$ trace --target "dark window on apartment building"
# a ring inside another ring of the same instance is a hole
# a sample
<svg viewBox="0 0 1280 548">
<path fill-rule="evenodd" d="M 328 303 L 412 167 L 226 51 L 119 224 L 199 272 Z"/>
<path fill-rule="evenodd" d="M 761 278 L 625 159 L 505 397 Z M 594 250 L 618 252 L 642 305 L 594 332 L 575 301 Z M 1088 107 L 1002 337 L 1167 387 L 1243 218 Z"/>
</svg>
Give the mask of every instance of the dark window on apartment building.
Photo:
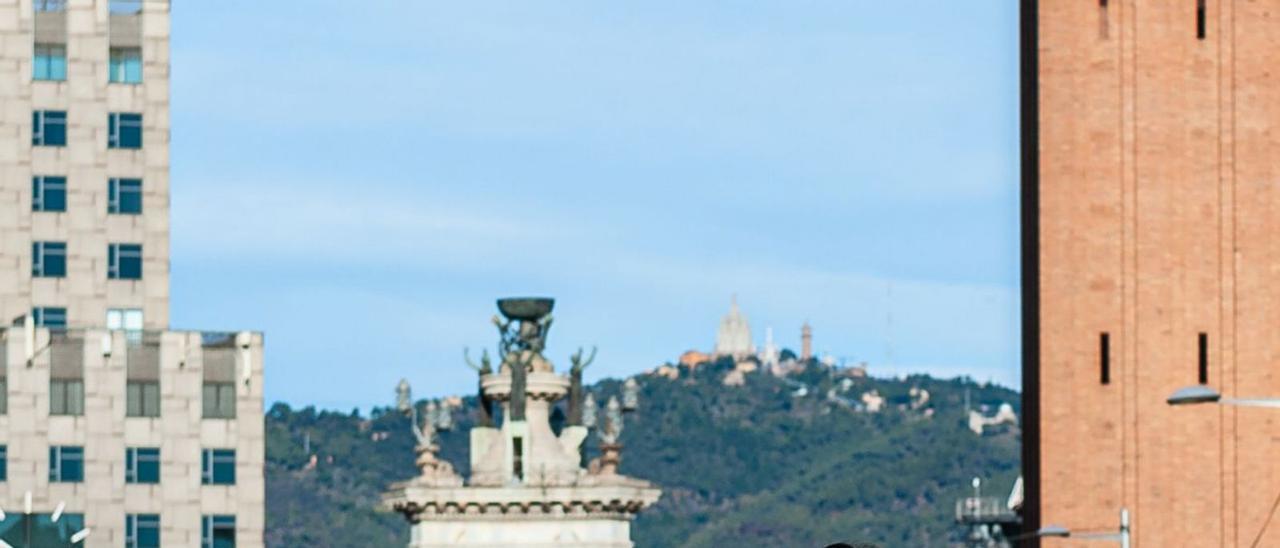
<svg viewBox="0 0 1280 548">
<path fill-rule="evenodd" d="M 203 418 L 221 418 L 228 419 L 236 417 L 236 397 L 234 383 L 204 382 L 203 387 Z"/>
<path fill-rule="evenodd" d="M 145 327 L 143 309 L 129 308 L 108 308 L 106 316 L 106 326 L 108 330 L 119 330 L 125 332 L 127 341 L 130 345 L 132 350 L 134 346 L 142 342 Z"/>
<path fill-rule="evenodd" d="M 37 327 L 58 328 L 65 328 L 67 325 L 67 309 L 62 307 L 37 307 L 32 309 L 32 320 Z"/>
<path fill-rule="evenodd" d="M 50 339 L 47 351 L 49 367 L 49 415 L 63 415 L 80 416 L 84 414 L 84 339 L 76 334 L 65 331 L 55 331 L 50 333 Z"/>
<path fill-rule="evenodd" d="M 232 449 L 204 449 L 202 453 L 202 484 L 211 485 L 234 485 L 236 480 L 235 463 L 236 451 Z"/>
<path fill-rule="evenodd" d="M 141 244 L 109 244 L 108 253 L 108 279 L 137 280 L 142 278 L 142 267 L 143 257 Z"/>
<path fill-rule="evenodd" d="M 66 212 L 66 178 L 57 176 L 37 176 L 32 178 L 32 211 L 41 212 Z"/>
<path fill-rule="evenodd" d="M 32 273 L 33 277 L 66 277 L 66 268 L 67 244 L 63 242 L 33 242 L 33 248 Z"/>
<path fill-rule="evenodd" d="M 131 318 L 128 313 L 134 311 L 126 310 L 123 318 L 115 318 L 109 309 L 108 314 L 108 329 L 125 329 L 126 337 L 126 417 L 160 417 L 160 376 L 159 371 L 160 341 L 156 334 L 142 331 L 141 311 L 137 311 L 137 318 Z"/>
<path fill-rule="evenodd" d="M 50 415 L 64 415 L 79 416 L 84 414 L 84 385 L 83 380 L 60 379 L 50 379 Z"/>
<path fill-rule="evenodd" d="M 126 448 L 126 483 L 153 484 L 160 482 L 160 448 L 134 448 Z"/>
<path fill-rule="evenodd" d="M 131 178 L 111 178 L 108 183 L 108 213 L 115 214 L 142 214 L 142 180 Z"/>
<path fill-rule="evenodd" d="M 0 445 L 0 481 L 7 481 L 7 446 L 3 445 Z"/>
<path fill-rule="evenodd" d="M 126 548 L 160 548 L 160 516 L 156 514 L 126 514 L 125 543 Z"/>
<path fill-rule="evenodd" d="M 140 47 L 111 47 L 109 53 L 109 82 L 116 83 L 137 84 L 142 82 L 142 53 Z"/>
<path fill-rule="evenodd" d="M 67 67 L 66 46 L 61 44 L 38 44 L 34 46 L 33 67 L 33 80 L 65 81 Z"/>
<path fill-rule="evenodd" d="M 158 382 L 129 381 L 126 385 L 126 395 L 127 399 L 126 416 L 131 417 L 160 417 L 160 391 Z"/>
<path fill-rule="evenodd" d="M 108 7 L 109 13 L 113 15 L 136 15 L 141 14 L 142 10 L 143 0 L 108 0 Z"/>
<path fill-rule="evenodd" d="M 209 419 L 231 419 L 236 417 L 237 411 L 236 377 L 238 348 L 235 343 L 235 334 L 207 332 L 202 335 L 203 388 L 202 392 L 203 406 L 203 417 Z"/>
<path fill-rule="evenodd" d="M 84 456 L 82 447 L 74 446 L 54 446 L 49 448 L 50 461 L 49 482 L 82 482 L 84 470 Z"/>
<path fill-rule="evenodd" d="M 33 111 L 33 146 L 65 146 L 67 141 L 67 111 L 53 111 Z"/>
<path fill-rule="evenodd" d="M 142 148 L 142 115 L 134 113 L 110 113 L 108 121 L 108 148 L 137 149 Z"/>
<path fill-rule="evenodd" d="M 229 515 L 204 515 L 202 519 L 201 548 L 235 548 L 235 516 Z"/>
<path fill-rule="evenodd" d="M 67 0 L 33 0 L 33 7 L 36 12 L 60 12 L 65 11 Z"/>
</svg>

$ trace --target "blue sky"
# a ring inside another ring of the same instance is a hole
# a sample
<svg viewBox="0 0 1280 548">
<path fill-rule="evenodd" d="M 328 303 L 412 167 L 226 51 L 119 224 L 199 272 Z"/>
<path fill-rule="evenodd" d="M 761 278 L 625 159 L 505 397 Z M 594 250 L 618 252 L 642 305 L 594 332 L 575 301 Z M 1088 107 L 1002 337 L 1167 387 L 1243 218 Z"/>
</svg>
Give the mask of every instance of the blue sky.
<svg viewBox="0 0 1280 548">
<path fill-rule="evenodd" d="M 768 325 L 781 345 L 797 348 L 802 321 L 814 326 L 815 350 L 867 363 L 877 376 L 918 371 L 1018 383 L 1017 208 L 1017 16 L 1014 2 L 862 1 L 439 2 L 408 0 L 272 2 L 226 0 L 173 5 L 172 316 L 175 328 L 262 329 L 267 335 L 267 400 L 345 409 L 391 403 L 395 381 L 406 376 L 422 396 L 471 391 L 475 380 L 461 360 L 462 347 L 493 346 L 494 297 L 547 294 L 558 299 L 549 355 L 561 365 L 579 344 L 601 347 L 589 378 L 639 373 L 693 348 L 710 350 L 718 321 L 735 293 L 760 342 Z"/>
</svg>

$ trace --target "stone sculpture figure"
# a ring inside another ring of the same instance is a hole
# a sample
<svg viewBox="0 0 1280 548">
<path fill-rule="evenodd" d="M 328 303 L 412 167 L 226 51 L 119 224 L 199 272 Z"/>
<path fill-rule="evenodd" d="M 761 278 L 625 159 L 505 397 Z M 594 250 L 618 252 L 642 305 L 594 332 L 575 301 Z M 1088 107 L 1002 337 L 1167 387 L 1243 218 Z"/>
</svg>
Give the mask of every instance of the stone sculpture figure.
<svg viewBox="0 0 1280 548">
<path fill-rule="evenodd" d="M 436 453 L 439 449 L 435 439 L 438 428 L 446 430 L 451 428 L 451 419 L 447 405 L 429 402 L 426 407 L 424 416 L 420 416 L 417 406 L 412 401 L 411 388 L 407 380 L 402 379 L 396 387 L 397 401 L 397 410 L 409 417 L 411 429 L 416 440 L 415 451 L 416 456 L 415 463 L 421 472 L 417 481 L 425 481 L 437 484 L 460 484 L 461 480 L 454 474 L 451 464 L 437 458 Z"/>
<path fill-rule="evenodd" d="M 611 396 L 606 406 L 605 413 L 605 422 L 600 435 L 602 443 L 608 445 L 616 445 L 623 428 L 623 423 L 622 408 L 616 396 Z"/>
<path fill-rule="evenodd" d="M 429 412 L 424 425 L 420 420 L 417 406 L 412 402 L 411 388 L 407 380 L 403 379 L 396 386 L 397 400 L 397 409 L 409 417 L 411 429 L 419 446 L 424 447 L 430 446 L 434 435 L 434 426 L 431 419 L 433 415 Z"/>
<path fill-rule="evenodd" d="M 581 409 L 582 413 L 582 426 L 589 428 L 596 428 L 597 420 L 597 408 L 594 396 L 591 392 L 587 392 L 584 397 L 583 405 Z"/>
<path fill-rule="evenodd" d="M 601 455 L 592 461 L 589 467 L 589 472 L 596 475 L 611 476 L 616 475 L 621 459 L 621 452 L 622 446 L 618 441 L 623 428 L 623 407 L 616 396 L 611 396 L 605 408 L 605 417 L 604 424 L 599 434 Z"/>
<path fill-rule="evenodd" d="M 415 406 L 414 421 L 414 432 L 420 446 L 429 446 L 433 444 L 436 431 L 436 420 L 438 412 L 438 404 L 434 401 L 429 401 L 425 410 L 425 416 L 420 421 Z"/>
<path fill-rule="evenodd" d="M 553 320 L 553 316 L 549 314 L 535 321 L 523 320 L 504 320 L 495 314 L 492 321 L 500 332 L 500 353 L 504 362 L 507 354 L 529 351 L 535 354 L 541 354 L 545 347 L 546 339 Z M 518 323 L 517 328 L 512 328 L 512 323 Z"/>
<path fill-rule="evenodd" d="M 583 349 L 579 348 L 577 352 L 571 356 L 569 399 L 569 424 L 573 426 L 583 426 L 583 403 L 582 376 L 584 369 L 594 361 L 597 350 L 594 346 L 589 357 L 583 359 Z"/>
<path fill-rule="evenodd" d="M 478 375 L 477 388 L 477 400 L 479 404 L 479 411 L 478 426 L 483 427 L 492 427 L 494 423 L 492 405 L 492 400 L 486 394 L 483 388 L 483 378 L 493 373 L 493 371 L 487 349 L 483 350 L 479 365 L 475 364 L 469 357 L 469 350 L 464 347 L 464 359 L 469 367 L 476 371 Z"/>
<path fill-rule="evenodd" d="M 509 370 L 512 381 L 508 410 L 510 421 L 525 421 L 525 408 L 527 392 L 527 375 L 535 360 L 540 358 L 545 347 L 545 343 L 553 318 L 549 313 L 535 320 L 530 318 L 509 320 L 504 320 L 497 316 L 492 319 L 500 334 L 499 352 L 501 361 Z M 519 323 L 516 327 L 512 327 L 512 322 Z"/>
</svg>

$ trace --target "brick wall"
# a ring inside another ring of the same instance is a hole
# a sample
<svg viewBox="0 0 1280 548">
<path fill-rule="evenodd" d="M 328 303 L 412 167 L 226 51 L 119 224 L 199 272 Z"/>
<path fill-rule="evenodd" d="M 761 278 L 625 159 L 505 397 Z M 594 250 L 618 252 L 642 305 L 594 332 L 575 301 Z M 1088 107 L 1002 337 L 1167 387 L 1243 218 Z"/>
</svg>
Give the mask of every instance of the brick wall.
<svg viewBox="0 0 1280 548">
<path fill-rule="evenodd" d="M 1207 1 L 1205 38 L 1198 38 L 1195 1 L 1043 0 L 1039 5 L 1040 358 L 1040 465 L 1041 521 L 1080 530 L 1115 528 L 1121 506 L 1132 510 L 1136 546 L 1247 546 L 1258 536 L 1280 490 L 1280 440 L 1273 423 L 1280 415 L 1273 411 L 1209 406 L 1170 408 L 1164 400 L 1173 390 L 1198 382 L 1199 333 L 1207 334 L 1208 382 L 1228 395 L 1280 396 L 1280 380 L 1271 372 L 1280 367 L 1280 312 L 1275 305 L 1280 282 L 1280 187 L 1275 164 L 1280 155 L 1280 88 L 1275 80 L 1280 61 L 1280 0 Z M 1101 384 L 1099 335 L 1110 333 L 1111 382 Z M 1261 545 L 1280 545 L 1279 523 L 1268 528 Z"/>
</svg>

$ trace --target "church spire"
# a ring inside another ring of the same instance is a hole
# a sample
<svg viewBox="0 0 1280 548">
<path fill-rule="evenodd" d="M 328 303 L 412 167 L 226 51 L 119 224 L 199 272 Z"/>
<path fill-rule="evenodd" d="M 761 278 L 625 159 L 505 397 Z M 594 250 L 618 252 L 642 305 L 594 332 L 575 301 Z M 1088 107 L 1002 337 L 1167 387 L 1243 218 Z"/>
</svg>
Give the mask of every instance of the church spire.
<svg viewBox="0 0 1280 548">
<path fill-rule="evenodd" d="M 755 353 L 748 321 L 746 317 L 740 312 L 735 293 L 731 298 L 731 304 L 729 312 L 722 318 L 717 335 L 715 353 L 716 357 L 729 356 L 736 358 L 742 358 Z"/>
</svg>

